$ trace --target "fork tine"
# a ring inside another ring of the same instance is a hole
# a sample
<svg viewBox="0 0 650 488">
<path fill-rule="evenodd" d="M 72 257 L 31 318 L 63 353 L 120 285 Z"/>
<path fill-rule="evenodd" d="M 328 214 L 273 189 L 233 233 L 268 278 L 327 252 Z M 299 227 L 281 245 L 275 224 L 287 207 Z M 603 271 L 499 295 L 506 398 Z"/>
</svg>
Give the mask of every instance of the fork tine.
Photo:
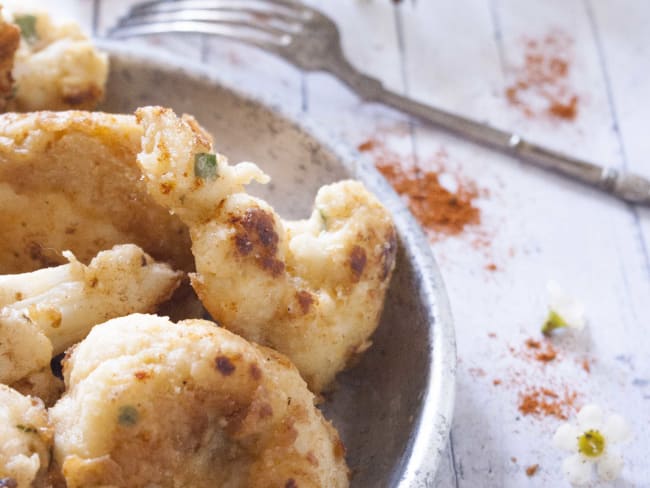
<svg viewBox="0 0 650 488">
<path fill-rule="evenodd" d="M 211 15 L 226 14 L 235 15 L 239 14 L 264 23 L 276 22 L 293 28 L 297 28 L 303 19 L 277 11 L 246 7 L 220 6 L 219 7 L 182 9 L 178 8 L 169 8 L 131 12 L 124 16 L 122 20 L 148 15 L 161 15 L 165 14 L 169 15 L 176 14 L 183 12 L 187 14 L 196 12 L 200 16 L 208 17 Z M 175 4 L 181 2 L 172 2 Z"/>
<path fill-rule="evenodd" d="M 245 43 L 282 56 L 284 52 L 282 48 L 292 42 L 289 36 L 278 37 L 273 35 L 263 35 L 268 34 L 255 28 L 248 29 L 253 36 L 246 34 L 246 29 L 241 26 L 236 26 L 223 23 L 188 21 L 178 21 L 174 22 L 156 22 L 139 24 L 119 25 L 109 31 L 108 37 L 121 38 L 171 33 L 182 33 L 207 34 Z"/>
<path fill-rule="evenodd" d="M 279 38 L 296 33 L 300 30 L 300 25 L 295 23 L 281 26 L 275 26 L 268 20 L 264 17 L 261 21 L 256 18 L 257 11 L 253 13 L 247 12 L 243 12 L 204 10 L 193 10 L 188 11 L 149 13 L 133 16 L 128 16 L 120 20 L 119 25 L 126 27 L 132 25 L 158 23 L 181 22 L 201 22 L 222 24 L 237 27 L 241 27 L 258 30 L 265 34 L 277 36 Z"/>
<path fill-rule="evenodd" d="M 172 1 L 158 0 L 135 5 L 131 9 L 132 14 L 147 12 L 162 12 L 197 9 L 206 10 L 230 9 L 234 10 L 253 9 L 261 8 L 267 13 L 290 15 L 294 15 L 300 18 L 309 18 L 312 10 L 301 3 L 290 0 L 180 0 Z"/>
</svg>

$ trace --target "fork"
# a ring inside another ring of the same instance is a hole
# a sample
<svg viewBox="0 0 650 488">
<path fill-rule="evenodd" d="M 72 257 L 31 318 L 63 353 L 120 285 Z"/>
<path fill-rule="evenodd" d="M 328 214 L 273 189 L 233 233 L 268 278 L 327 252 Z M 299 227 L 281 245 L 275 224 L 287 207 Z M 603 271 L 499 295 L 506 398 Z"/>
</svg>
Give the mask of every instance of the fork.
<svg viewBox="0 0 650 488">
<path fill-rule="evenodd" d="M 650 205 L 650 181 L 639 175 L 591 163 L 538 145 L 526 140 L 517 133 L 505 131 L 438 108 L 426 105 L 385 88 L 380 81 L 357 70 L 346 58 L 342 50 L 338 28 L 332 20 L 320 11 L 293 0 L 178 0 L 174 1 L 153 1 L 136 5 L 109 31 L 108 36 L 116 38 L 169 33 L 199 33 L 221 37 L 255 46 L 278 56 L 302 70 L 327 72 L 339 79 L 366 101 L 381 103 L 444 129 L 454 134 L 494 148 L 544 168 L 549 169 L 608 192 L 627 202 Z"/>
</svg>

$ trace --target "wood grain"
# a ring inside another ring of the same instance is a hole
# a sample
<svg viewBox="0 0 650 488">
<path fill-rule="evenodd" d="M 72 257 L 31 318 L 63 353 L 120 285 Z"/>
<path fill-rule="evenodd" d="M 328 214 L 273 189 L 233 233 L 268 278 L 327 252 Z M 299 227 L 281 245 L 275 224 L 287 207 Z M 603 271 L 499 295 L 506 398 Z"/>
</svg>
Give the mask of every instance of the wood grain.
<svg viewBox="0 0 650 488">
<path fill-rule="evenodd" d="M 376 136 L 405 161 L 426 167 L 440 162 L 439 150 L 444 149 L 451 179 L 460 174 L 490 193 L 480 200 L 482 227 L 432 243 L 447 285 L 455 317 L 459 357 L 457 403 L 450 447 L 438 473 L 437 486 L 480 487 L 567 486 L 560 469 L 563 455 L 550 444 L 559 419 L 523 416 L 517 409 L 518 395 L 526 386 L 568 387 L 578 392 L 580 404 L 594 402 L 624 415 L 631 423 L 636 437 L 624 452 L 626 464 L 623 476 L 613 487 L 650 486 L 650 466 L 645 458 L 650 450 L 650 357 L 647 336 L 650 319 L 650 210 L 630 207 L 598 192 L 456 138 L 385 108 L 363 102 L 329 75 L 304 73 L 269 55 L 236 44 L 199 37 L 158 36 L 150 40 L 130 41 L 152 44 L 207 63 L 230 82 L 251 93 L 266 95 L 293 110 L 302 110 L 353 145 Z M 650 175 L 650 136 L 650 85 L 647 80 L 650 61 L 650 6 L 645 0 L 545 0 L 445 0 L 406 2 L 397 7 L 387 0 L 311 0 L 339 23 L 346 54 L 355 65 L 380 79 L 391 88 L 428 103 L 520 133 L 540 143 L 598 162 Z M 524 61 L 526 39 L 542 39 L 550 32 L 562 32 L 571 39 L 569 85 L 579 96 L 579 111 L 575 122 L 526 116 L 508 104 L 504 93 Z M 585 303 L 589 324 L 585 332 L 555 339 L 559 359 L 546 365 L 522 358 L 525 338 L 537 337 L 547 309 L 545 283 L 551 277 Z M 99 35 L 134 1 L 68 0 L 65 5 L 90 28 L 95 22 Z M 526 476 L 526 466 L 540 464 L 534 477 Z M 488 246 L 476 246 L 476 238 L 487 238 Z M 584 360 L 589 360 L 590 372 L 584 370 Z M 496 271 L 485 269 L 494 263 Z"/>
</svg>

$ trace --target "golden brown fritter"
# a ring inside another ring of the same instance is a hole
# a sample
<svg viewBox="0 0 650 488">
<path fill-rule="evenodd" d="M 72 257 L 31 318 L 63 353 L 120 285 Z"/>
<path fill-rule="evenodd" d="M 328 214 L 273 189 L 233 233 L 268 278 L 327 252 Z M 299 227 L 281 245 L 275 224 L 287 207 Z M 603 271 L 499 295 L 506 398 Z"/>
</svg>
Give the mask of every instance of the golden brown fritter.
<svg viewBox="0 0 650 488">
<path fill-rule="evenodd" d="M 0 486 L 21 488 L 44 487 L 50 460 L 53 432 L 49 424 L 47 413 L 41 401 L 35 398 L 27 397 L 4 385 L 0 385 Z"/>
<path fill-rule="evenodd" d="M 63 393 L 65 388 L 64 382 L 53 374 L 49 364 L 42 369 L 29 374 L 18 381 L 9 385 L 14 389 L 23 395 L 39 398 L 47 408 L 53 406 Z"/>
<path fill-rule="evenodd" d="M 73 255 L 66 253 L 70 264 L 21 274 L 0 276 L 0 382 L 9 384 L 21 380 L 26 376 L 49 366 L 52 356 L 62 353 L 69 347 L 83 339 L 93 326 L 112 318 L 136 312 L 153 312 L 159 304 L 168 299 L 180 282 L 182 273 L 173 271 L 168 265 L 155 262 L 137 246 L 128 243 L 100 253 L 86 266 L 75 259 Z"/>
<path fill-rule="evenodd" d="M 108 71 L 108 56 L 97 49 L 75 22 L 54 23 L 47 12 L 24 11 L 19 5 L 17 10 L 11 13 L 7 12 L 6 17 L 20 28 L 20 43 L 14 57 L 12 74 L 14 81 L 5 109 L 13 111 L 92 109 L 103 99 Z"/>
<path fill-rule="evenodd" d="M 151 196 L 181 217 L 190 229 L 197 272 L 192 278 L 193 285 L 207 310 L 221 325 L 251 340 L 274 348 L 290 357 L 313 390 L 317 392 L 328 386 L 340 370 L 370 345 L 369 338 L 377 326 L 394 264 L 396 249 L 396 234 L 389 213 L 359 182 L 346 181 L 323 187 L 316 197 L 313 213 L 307 221 L 284 222 L 268 203 L 244 193 L 244 185 L 254 179 L 265 183 L 269 178 L 251 162 L 229 166 L 226 158 L 215 153 L 210 142 L 193 119 L 178 119 L 171 110 L 156 107 L 138 109 L 137 117 L 144 130 L 143 149 L 138 158 Z"/>
<path fill-rule="evenodd" d="M 0 245 L 0 273 L 19 273 L 65 262 L 61 252 L 69 249 L 83 262 L 88 262 L 97 252 L 122 243 L 135 243 L 159 261 L 170 262 L 177 269 L 190 270 L 193 266 L 188 231 L 178 218 L 172 216 L 149 197 L 136 162 L 142 133 L 133 116 L 69 111 L 65 112 L 39 112 L 27 114 L 0 114 Z"/>
<path fill-rule="evenodd" d="M 61 467 L 69 488 L 104 485 L 124 486 L 264 488 L 311 487 L 348 487 L 344 450 L 336 432 L 313 404 L 314 398 L 290 361 L 274 351 L 256 346 L 208 321 L 190 320 L 175 324 L 162 317 L 138 314 L 112 320 L 96 327 L 69 355 L 64 366 L 67 393 L 49 412 L 55 430 L 55 458 Z"/>
</svg>

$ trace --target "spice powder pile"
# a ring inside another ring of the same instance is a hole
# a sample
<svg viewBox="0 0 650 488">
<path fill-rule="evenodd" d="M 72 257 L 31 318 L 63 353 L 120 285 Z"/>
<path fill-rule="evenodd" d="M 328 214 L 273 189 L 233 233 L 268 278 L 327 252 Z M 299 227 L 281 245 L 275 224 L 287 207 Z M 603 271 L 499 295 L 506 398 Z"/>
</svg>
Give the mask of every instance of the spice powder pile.
<svg viewBox="0 0 650 488">
<path fill-rule="evenodd" d="M 453 192 L 441 184 L 440 175 L 444 170 L 444 164 L 447 157 L 443 150 L 435 155 L 433 163 L 438 169 L 434 171 L 416 167 L 407 169 L 402 159 L 395 153 L 387 149 L 380 141 L 369 139 L 357 147 L 362 152 L 372 151 L 377 168 L 400 195 L 406 198 L 410 210 L 424 228 L 434 234 L 433 237 L 458 235 L 468 226 L 480 224 L 481 217 L 480 210 L 473 202 L 480 196 L 477 187 L 471 183 L 458 178 L 458 186 Z"/>
<path fill-rule="evenodd" d="M 569 81 L 571 62 L 571 50 L 573 41 L 567 34 L 557 31 L 549 34 L 541 39 L 524 39 L 524 65 L 515 71 L 515 81 L 505 90 L 506 98 L 510 104 L 520 109 L 526 116 L 531 117 L 546 115 L 556 119 L 573 120 L 577 117 L 578 111 L 579 97 L 571 87 Z"/>
<path fill-rule="evenodd" d="M 552 389 L 544 387 L 532 387 L 520 394 L 518 409 L 523 415 L 548 416 L 552 416 L 562 420 L 568 419 L 569 414 L 576 409 L 575 403 L 577 398 L 577 393 L 566 389 L 562 392 L 558 392 Z"/>
<path fill-rule="evenodd" d="M 522 360 L 527 364 L 540 364 L 545 369 L 537 370 L 540 376 L 531 376 L 530 369 L 510 368 L 506 378 L 492 378 L 492 385 L 496 387 L 504 386 L 508 388 L 517 388 L 517 409 L 520 414 L 537 418 L 554 417 L 565 421 L 570 415 L 578 410 L 580 394 L 569 385 L 546 370 L 546 365 L 554 362 L 561 361 L 562 357 L 551 341 L 527 338 L 519 349 L 508 345 L 508 350 L 511 356 Z M 496 334 L 488 333 L 489 338 L 496 339 Z M 531 384 L 531 377 L 541 380 Z"/>
</svg>

